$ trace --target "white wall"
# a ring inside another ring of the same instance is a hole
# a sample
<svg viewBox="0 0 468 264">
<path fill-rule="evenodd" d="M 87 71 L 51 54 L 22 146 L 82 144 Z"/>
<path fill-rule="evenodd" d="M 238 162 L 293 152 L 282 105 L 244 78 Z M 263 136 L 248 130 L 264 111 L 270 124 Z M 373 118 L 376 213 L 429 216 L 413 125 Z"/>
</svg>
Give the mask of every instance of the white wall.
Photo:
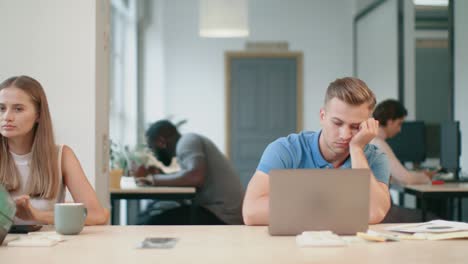
<svg viewBox="0 0 468 264">
<path fill-rule="evenodd" d="M 107 179 L 103 176 L 106 171 L 108 157 L 103 151 L 103 140 L 106 141 L 108 119 L 106 106 L 107 80 L 107 46 L 104 32 L 106 27 L 108 4 L 108 0 L 84 0 L 80 1 L 68 0 L 18 0 L 12 1 L 0 0 L 0 35 L 2 36 L 0 54 L 0 80 L 16 75 L 29 75 L 40 81 L 46 92 L 50 106 L 57 143 L 67 144 L 74 150 L 80 161 L 91 184 L 98 188 L 99 197 L 103 203 L 107 198 Z"/>
<path fill-rule="evenodd" d="M 342 0 L 322 1 L 297 0 L 293 1 L 273 0 L 249 0 L 249 15 L 250 37 L 242 39 L 206 39 L 198 37 L 198 1 L 172 0 L 156 3 L 161 8 L 158 12 L 163 18 L 154 22 L 153 35 L 146 38 L 147 43 L 154 43 L 147 46 L 147 60 L 153 62 L 154 75 L 145 77 L 146 85 L 157 86 L 165 91 L 160 99 L 156 93 L 147 97 L 147 123 L 171 113 L 177 119 L 185 118 L 189 121 L 183 130 L 201 133 L 212 139 L 223 152 L 225 148 L 225 84 L 224 51 L 242 51 L 246 41 L 289 41 L 290 50 L 304 52 L 304 128 L 312 130 L 319 129 L 319 109 L 322 105 L 325 91 L 329 83 L 339 77 L 352 75 L 352 59 L 353 51 L 352 24 L 355 6 L 353 1 Z M 157 70 L 155 63 L 162 59 L 164 63 L 164 70 Z M 162 40 L 156 38 L 158 29 L 163 35 Z M 153 7 L 156 11 L 159 7 Z"/>
<path fill-rule="evenodd" d="M 357 41 L 358 45 L 357 55 L 357 73 L 358 77 L 362 78 L 376 94 L 378 102 L 379 101 L 391 98 L 398 99 L 398 0 L 389 0 L 384 2 L 358 21 Z M 414 6 L 413 1 L 403 1 L 403 7 L 404 63 L 404 104 L 408 111 L 408 119 L 411 120 L 415 118 L 416 107 L 415 88 L 415 27 Z M 370 5 L 377 2 L 376 0 L 356 0 L 356 10 L 360 12 Z"/>
<path fill-rule="evenodd" d="M 403 1 L 403 13 L 404 47 L 404 104 L 408 112 L 407 120 L 414 120 L 416 117 L 416 99 L 415 70 L 415 11 L 413 1 Z"/>
<path fill-rule="evenodd" d="M 455 38 L 454 49 L 455 67 L 454 71 L 455 77 L 455 120 L 459 120 L 462 137 L 462 153 L 460 162 L 462 170 L 466 176 L 468 172 L 468 110 L 466 102 L 468 99 L 468 1 L 456 0 L 454 2 L 454 10 L 455 22 L 454 27 L 455 31 L 454 34 Z"/>
<path fill-rule="evenodd" d="M 375 94 L 378 102 L 391 98 L 398 99 L 398 31 L 397 0 L 389 0 L 380 5 L 376 8 L 357 21 L 356 30 L 357 30 L 356 39 L 357 50 L 356 63 L 356 73 L 358 77 L 365 81 Z"/>
</svg>

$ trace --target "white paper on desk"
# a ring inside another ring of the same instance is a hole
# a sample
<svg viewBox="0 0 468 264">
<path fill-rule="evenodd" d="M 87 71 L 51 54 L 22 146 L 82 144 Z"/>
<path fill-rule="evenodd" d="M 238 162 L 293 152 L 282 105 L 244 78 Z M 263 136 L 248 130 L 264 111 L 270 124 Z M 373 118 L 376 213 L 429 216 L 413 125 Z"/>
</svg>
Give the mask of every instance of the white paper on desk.
<svg viewBox="0 0 468 264">
<path fill-rule="evenodd" d="M 339 247 L 347 245 L 346 241 L 339 236 L 332 232 L 327 230 L 328 231 L 304 231 L 303 233 L 296 236 L 296 244 L 300 247 Z"/>
<path fill-rule="evenodd" d="M 71 236 L 67 236 L 67 238 L 64 236 L 57 233 L 55 232 L 57 231 L 40 231 L 38 232 L 30 232 L 29 231 L 28 236 L 40 237 L 45 238 L 52 240 L 56 240 L 58 242 L 62 242 L 66 240 L 69 240 Z"/>
<path fill-rule="evenodd" d="M 58 241 L 44 237 L 38 236 L 21 236 L 19 239 L 8 242 L 7 246 L 10 247 L 48 247 L 56 245 Z"/>
<path fill-rule="evenodd" d="M 440 220 L 434 220 L 429 222 L 410 224 L 400 225 L 396 226 L 392 226 L 385 228 L 386 230 L 399 232 L 412 233 L 443 233 L 461 231 L 468 231 L 468 224 L 463 222 L 450 221 Z"/>
<path fill-rule="evenodd" d="M 13 234 L 8 234 L 5 238 L 3 242 L 0 246 L 3 245 L 5 245 L 6 246 L 9 242 L 19 239 L 19 236 L 11 235 Z"/>
<path fill-rule="evenodd" d="M 131 188 L 135 188 L 138 187 L 137 185 L 134 177 L 122 176 L 121 179 L 120 185 L 121 189 Z"/>
</svg>

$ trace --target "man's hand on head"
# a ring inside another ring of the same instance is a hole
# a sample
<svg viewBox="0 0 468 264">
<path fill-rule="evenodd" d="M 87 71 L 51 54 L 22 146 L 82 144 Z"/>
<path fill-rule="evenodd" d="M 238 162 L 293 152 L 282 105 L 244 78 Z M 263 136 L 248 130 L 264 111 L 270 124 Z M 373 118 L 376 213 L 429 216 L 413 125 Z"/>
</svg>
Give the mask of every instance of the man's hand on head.
<svg viewBox="0 0 468 264">
<path fill-rule="evenodd" d="M 369 118 L 361 123 L 359 129 L 358 133 L 353 137 L 350 143 L 350 148 L 358 148 L 362 149 L 373 139 L 377 136 L 379 127 L 379 122 L 373 118 Z"/>
</svg>

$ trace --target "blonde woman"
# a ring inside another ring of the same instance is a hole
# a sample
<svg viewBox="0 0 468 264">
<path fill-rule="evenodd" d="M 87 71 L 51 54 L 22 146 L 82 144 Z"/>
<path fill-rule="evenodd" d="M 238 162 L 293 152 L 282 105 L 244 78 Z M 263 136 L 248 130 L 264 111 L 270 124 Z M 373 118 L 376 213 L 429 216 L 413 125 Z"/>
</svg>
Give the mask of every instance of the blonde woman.
<svg viewBox="0 0 468 264">
<path fill-rule="evenodd" d="M 79 161 L 70 147 L 63 145 L 56 145 L 54 138 L 50 113 L 45 93 L 40 83 L 31 77 L 23 76 L 9 78 L 0 84 L 0 184 L 4 185 L 16 202 L 17 209 L 15 224 L 54 224 L 54 203 L 64 202 L 65 191 L 67 187 L 75 202 L 83 203 L 89 212 L 85 221 L 87 225 L 107 224 L 109 212 L 101 206 L 93 189 L 86 177 Z"/>
</svg>

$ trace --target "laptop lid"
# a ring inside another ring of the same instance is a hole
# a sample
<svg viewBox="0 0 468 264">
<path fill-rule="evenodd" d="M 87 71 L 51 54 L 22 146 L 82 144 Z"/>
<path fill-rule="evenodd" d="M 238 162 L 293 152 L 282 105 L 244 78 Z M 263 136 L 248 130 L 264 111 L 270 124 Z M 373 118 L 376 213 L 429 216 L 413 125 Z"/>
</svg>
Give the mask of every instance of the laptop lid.
<svg viewBox="0 0 468 264">
<path fill-rule="evenodd" d="M 354 235 L 358 232 L 364 232 L 368 229 L 370 184 L 370 169 L 287 169 L 285 170 L 274 170 L 270 171 L 269 231 L 271 235 L 296 235 L 306 231 L 330 230 L 339 235 Z"/>
</svg>

